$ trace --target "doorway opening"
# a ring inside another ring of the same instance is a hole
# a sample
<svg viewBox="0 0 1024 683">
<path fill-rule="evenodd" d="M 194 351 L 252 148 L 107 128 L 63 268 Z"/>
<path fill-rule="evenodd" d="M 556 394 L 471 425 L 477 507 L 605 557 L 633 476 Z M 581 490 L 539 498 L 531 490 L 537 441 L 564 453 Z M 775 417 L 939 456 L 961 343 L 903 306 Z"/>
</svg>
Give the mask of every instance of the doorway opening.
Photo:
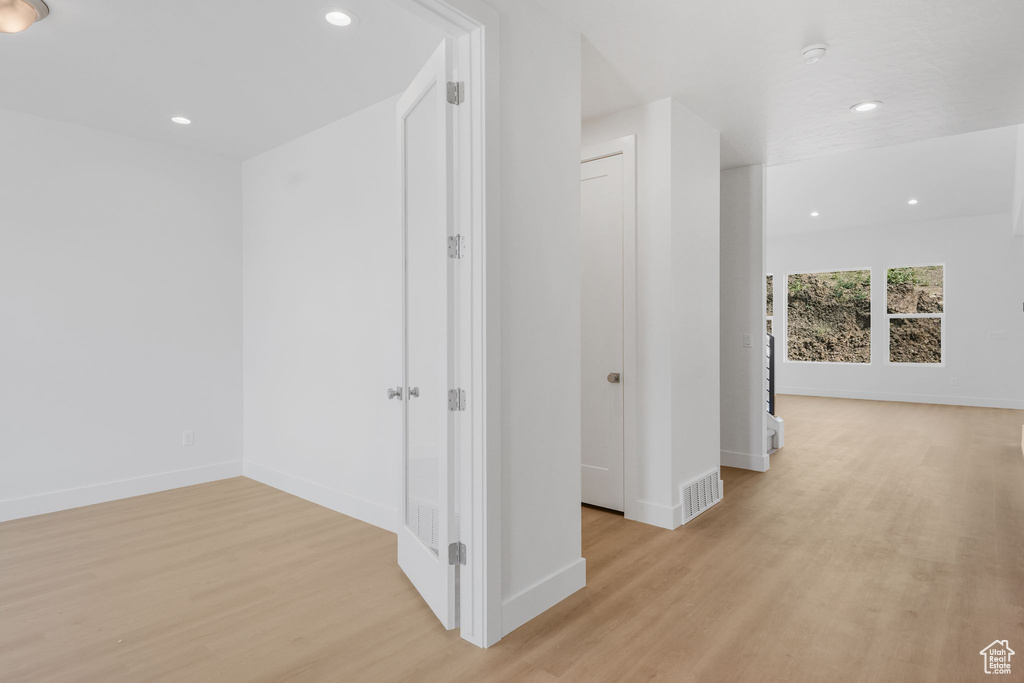
<svg viewBox="0 0 1024 683">
<path fill-rule="evenodd" d="M 462 637 L 484 648 L 500 639 L 501 606 L 492 587 L 499 585 L 500 539 L 490 542 L 501 499 L 494 473 L 499 464 L 487 461 L 486 434 L 487 379 L 485 345 L 486 229 L 489 222 L 487 168 L 498 156 L 484 153 L 493 132 L 485 128 L 485 109 L 495 98 L 496 62 L 493 39 L 485 46 L 484 30 L 495 23 L 494 11 L 480 4 L 471 17 L 440 0 L 394 0 L 398 4 L 442 30 L 446 37 L 397 102 L 402 246 L 402 386 L 406 399 L 402 404 L 401 517 L 398 527 L 398 563 L 446 629 L 460 628 Z"/>
</svg>

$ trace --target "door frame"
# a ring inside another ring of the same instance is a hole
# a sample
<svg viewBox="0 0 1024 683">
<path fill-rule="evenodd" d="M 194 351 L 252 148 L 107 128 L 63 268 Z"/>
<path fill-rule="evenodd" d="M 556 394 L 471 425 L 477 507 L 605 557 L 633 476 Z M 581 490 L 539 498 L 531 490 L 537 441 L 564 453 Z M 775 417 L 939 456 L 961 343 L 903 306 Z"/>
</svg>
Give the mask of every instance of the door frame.
<svg viewBox="0 0 1024 683">
<path fill-rule="evenodd" d="M 639 456 L 637 438 L 638 352 L 637 192 L 636 135 L 631 135 L 584 147 L 581 151 L 581 164 L 617 155 L 622 155 L 623 201 L 623 372 L 621 379 L 623 392 L 623 492 L 624 514 L 626 519 L 637 520 L 641 512 L 638 487 Z"/>
<path fill-rule="evenodd" d="M 460 261 L 459 292 L 462 303 L 457 326 L 456 354 L 462 389 L 466 392 L 467 406 L 455 440 L 460 516 L 460 539 L 466 546 L 466 564 L 459 568 L 460 633 L 464 639 L 480 647 L 488 647 L 501 639 L 501 567 L 500 332 L 500 229 L 498 57 L 499 14 L 480 0 L 391 0 L 396 4 L 439 28 L 455 42 L 456 79 L 465 83 L 465 99 L 455 112 L 455 202 L 456 232 L 466 240 Z"/>
</svg>

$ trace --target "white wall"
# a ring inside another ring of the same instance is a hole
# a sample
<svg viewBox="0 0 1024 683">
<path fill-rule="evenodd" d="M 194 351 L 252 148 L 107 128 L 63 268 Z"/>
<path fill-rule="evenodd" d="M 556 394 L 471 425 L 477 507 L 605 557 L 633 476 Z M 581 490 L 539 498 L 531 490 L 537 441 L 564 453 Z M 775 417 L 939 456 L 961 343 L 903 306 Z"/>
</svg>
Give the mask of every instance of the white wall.
<svg viewBox="0 0 1024 683">
<path fill-rule="evenodd" d="M 764 471 L 768 469 L 769 459 L 766 449 L 765 360 L 764 341 L 765 319 L 765 167 L 758 165 L 724 171 L 721 175 L 721 355 L 720 364 L 721 386 L 721 465 Z M 751 347 L 745 347 L 745 336 L 750 337 Z"/>
<path fill-rule="evenodd" d="M 241 233 L 239 164 L 224 159 L 7 111 L 0 111 L 0 356 L 0 520 L 63 509 L 241 474 Z M 182 430 L 195 429 L 195 446 L 182 447 Z"/>
<path fill-rule="evenodd" d="M 627 498 L 627 517 L 673 529 L 681 523 L 679 486 L 720 466 L 718 390 L 719 336 L 719 134 L 677 102 L 667 99 L 583 122 L 583 144 L 590 145 L 633 134 L 637 135 L 638 277 L 638 452 L 636 456 L 638 491 L 633 511 Z"/>
<path fill-rule="evenodd" d="M 673 472 L 672 485 L 673 525 L 682 524 L 682 504 L 679 487 L 720 469 L 720 281 L 720 137 L 718 132 L 677 102 L 673 101 L 672 114 L 673 196 L 672 219 L 673 346 L 672 373 Z"/>
<path fill-rule="evenodd" d="M 387 401 L 386 388 L 401 384 L 401 245 L 399 228 L 395 98 L 389 99 L 243 163 L 244 261 L 244 429 L 245 475 L 393 531 L 399 526 L 401 414 L 397 401 Z"/>
<path fill-rule="evenodd" d="M 534 0 L 494 0 L 490 3 L 500 12 L 500 87 L 501 191 L 500 257 L 502 530 L 502 630 L 505 634 L 585 585 L 585 563 L 581 556 L 580 485 L 580 278 L 579 191 L 581 79 L 579 34 L 547 15 L 547 10 Z"/>
<path fill-rule="evenodd" d="M 777 392 L 857 398 L 1024 409 L 1024 318 L 1021 314 L 1021 294 L 1024 270 L 1020 259 L 1024 238 L 1010 235 L 1011 215 L 1004 214 L 903 225 L 768 237 L 768 271 L 775 276 L 775 325 L 780 327 L 784 308 L 785 274 L 804 271 L 872 267 L 872 363 L 868 365 L 835 365 L 780 362 L 776 366 Z M 887 267 L 945 263 L 945 366 L 887 366 L 885 303 L 885 280 Z M 779 337 L 780 357 L 785 342 Z"/>
</svg>

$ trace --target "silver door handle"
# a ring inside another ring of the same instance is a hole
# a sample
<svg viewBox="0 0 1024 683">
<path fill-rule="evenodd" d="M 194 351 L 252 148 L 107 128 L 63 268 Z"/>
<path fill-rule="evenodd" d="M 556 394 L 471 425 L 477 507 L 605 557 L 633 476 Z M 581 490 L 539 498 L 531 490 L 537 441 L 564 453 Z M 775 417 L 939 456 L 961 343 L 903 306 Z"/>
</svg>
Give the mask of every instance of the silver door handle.
<svg viewBox="0 0 1024 683">
<path fill-rule="evenodd" d="M 408 395 L 410 399 L 414 398 L 418 398 L 420 395 L 420 391 L 418 387 L 411 387 L 408 391 Z"/>
<path fill-rule="evenodd" d="M 400 386 L 394 389 L 388 388 L 388 400 L 396 398 L 399 400 L 402 400 L 403 394 L 403 389 Z"/>
<path fill-rule="evenodd" d="M 620 373 L 609 373 L 607 377 L 607 382 L 616 384 L 620 383 L 621 378 L 620 377 Z"/>
</svg>

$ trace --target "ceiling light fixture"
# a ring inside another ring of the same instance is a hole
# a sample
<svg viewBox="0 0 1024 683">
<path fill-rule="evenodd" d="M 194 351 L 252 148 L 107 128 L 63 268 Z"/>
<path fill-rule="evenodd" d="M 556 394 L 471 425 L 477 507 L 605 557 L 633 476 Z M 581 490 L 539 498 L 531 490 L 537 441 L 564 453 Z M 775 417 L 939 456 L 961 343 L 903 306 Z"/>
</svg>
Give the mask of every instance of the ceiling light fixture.
<svg viewBox="0 0 1024 683">
<path fill-rule="evenodd" d="M 23 31 L 36 22 L 46 18 L 49 13 L 49 8 L 43 0 L 0 0 L 0 33 L 17 33 Z"/>
<path fill-rule="evenodd" d="M 170 119 L 173 123 L 181 125 L 189 125 L 193 122 L 191 120 L 185 117 L 179 116 L 175 116 Z"/>
<path fill-rule="evenodd" d="M 329 23 L 335 26 L 342 27 L 350 26 L 355 23 L 355 17 L 351 12 L 336 10 L 325 13 L 325 20 Z"/>
<path fill-rule="evenodd" d="M 805 47 L 802 51 L 802 55 L 806 64 L 812 64 L 819 61 L 825 57 L 829 48 L 829 45 L 823 43 L 821 44 L 815 44 Z"/>
<path fill-rule="evenodd" d="M 909 205 L 916 205 L 918 204 L 918 200 L 916 199 L 910 199 L 908 202 Z"/>
<path fill-rule="evenodd" d="M 819 212 L 815 211 L 813 212 L 811 212 L 810 215 L 812 217 L 817 217 L 820 215 Z"/>
<path fill-rule="evenodd" d="M 858 113 L 863 113 L 873 111 L 883 104 L 879 101 L 867 101 L 852 106 L 851 111 Z"/>
</svg>

